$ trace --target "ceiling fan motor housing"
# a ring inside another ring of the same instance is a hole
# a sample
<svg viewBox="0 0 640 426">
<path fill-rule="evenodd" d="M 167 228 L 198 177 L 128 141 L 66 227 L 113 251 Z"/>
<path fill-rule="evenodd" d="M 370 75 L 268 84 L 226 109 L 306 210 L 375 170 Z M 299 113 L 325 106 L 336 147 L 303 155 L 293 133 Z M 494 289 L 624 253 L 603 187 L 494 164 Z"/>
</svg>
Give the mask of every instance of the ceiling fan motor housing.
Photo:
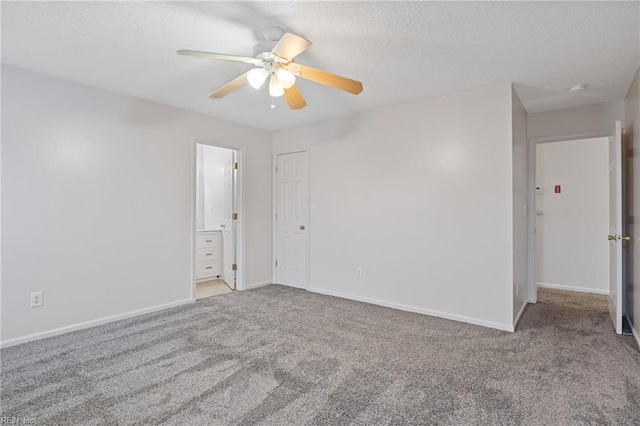
<svg viewBox="0 0 640 426">
<path fill-rule="evenodd" d="M 271 52 L 277 43 L 276 41 L 265 40 L 260 42 L 255 45 L 253 49 L 253 57 L 259 58 L 264 57 Z"/>
<path fill-rule="evenodd" d="M 264 54 L 272 51 L 275 46 L 285 33 L 283 29 L 276 27 L 265 27 L 261 32 L 261 34 L 265 39 L 256 44 L 253 49 L 253 56 L 256 57 L 264 56 Z"/>
</svg>

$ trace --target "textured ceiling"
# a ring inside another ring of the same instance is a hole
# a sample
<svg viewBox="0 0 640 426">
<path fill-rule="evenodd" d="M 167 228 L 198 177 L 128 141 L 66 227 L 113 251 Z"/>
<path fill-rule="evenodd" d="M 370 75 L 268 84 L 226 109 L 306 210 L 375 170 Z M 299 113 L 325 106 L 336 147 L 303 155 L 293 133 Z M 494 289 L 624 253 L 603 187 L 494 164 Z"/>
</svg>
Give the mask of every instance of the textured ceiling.
<svg viewBox="0 0 640 426">
<path fill-rule="evenodd" d="M 502 3 L 474 2 L 259 2 L 255 3 L 185 2 L 81 2 L 2 2 L 2 61 L 16 66 L 270 130 L 296 126 L 333 117 L 513 81 L 529 113 L 623 98 L 640 61 L 640 2 L 568 2 Z M 261 28 L 274 25 L 308 38 L 314 45 L 296 61 L 362 81 L 365 91 L 358 97 L 302 80 L 299 86 L 309 105 L 301 111 L 290 111 L 281 97 L 272 111 L 266 86 L 258 92 L 248 86 L 220 100 L 209 100 L 208 93 L 250 68 L 247 64 L 210 61 L 175 55 L 177 49 L 193 49 L 250 56 Z M 566 89 L 574 83 L 587 83 L 588 91 L 572 95 Z"/>
</svg>

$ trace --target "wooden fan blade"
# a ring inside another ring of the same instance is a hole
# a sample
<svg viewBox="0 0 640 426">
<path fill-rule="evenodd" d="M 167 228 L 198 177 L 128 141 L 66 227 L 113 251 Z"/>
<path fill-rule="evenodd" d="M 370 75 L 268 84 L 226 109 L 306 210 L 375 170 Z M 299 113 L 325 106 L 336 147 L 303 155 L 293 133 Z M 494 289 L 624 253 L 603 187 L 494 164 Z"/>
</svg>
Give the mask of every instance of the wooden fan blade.
<svg viewBox="0 0 640 426">
<path fill-rule="evenodd" d="M 188 50 L 178 50 L 176 53 L 180 55 L 189 56 L 201 57 L 202 58 L 220 60 L 240 62 L 255 64 L 260 64 L 264 61 L 255 58 L 232 55 L 223 54 L 208 52 Z"/>
<path fill-rule="evenodd" d="M 290 33 L 285 33 L 272 50 L 272 53 L 284 59 L 291 60 L 296 56 L 308 49 L 311 45 L 311 42 L 300 36 Z"/>
<path fill-rule="evenodd" d="M 357 95 L 363 91 L 363 86 L 361 82 L 343 77 L 310 67 L 308 66 L 295 63 L 285 64 L 284 67 L 294 74 L 306 79 L 331 87 L 335 88 Z"/>
<path fill-rule="evenodd" d="M 287 103 L 291 109 L 300 109 L 304 108 L 307 104 L 305 100 L 301 94 L 297 86 L 295 84 L 290 88 L 285 90 L 284 97 Z"/>
<path fill-rule="evenodd" d="M 225 96 L 231 92 L 240 88 L 247 84 L 248 82 L 247 76 L 248 72 L 236 78 L 213 92 L 208 96 L 213 99 L 217 99 L 221 98 Z"/>
</svg>

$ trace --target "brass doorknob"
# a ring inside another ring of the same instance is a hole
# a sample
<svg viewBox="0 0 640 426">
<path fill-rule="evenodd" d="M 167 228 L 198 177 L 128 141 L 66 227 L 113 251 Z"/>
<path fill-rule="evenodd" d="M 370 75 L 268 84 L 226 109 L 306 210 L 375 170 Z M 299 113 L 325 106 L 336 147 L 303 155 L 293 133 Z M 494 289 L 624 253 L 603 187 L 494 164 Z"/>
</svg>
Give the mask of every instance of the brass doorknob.
<svg viewBox="0 0 640 426">
<path fill-rule="evenodd" d="M 626 241 L 630 241 L 630 236 L 625 236 L 621 237 L 622 240 Z"/>
<path fill-rule="evenodd" d="M 616 236 L 614 235 L 608 235 L 608 240 L 610 241 L 614 241 L 616 240 Z"/>
<path fill-rule="evenodd" d="M 305 225 L 300 225 L 299 228 L 301 230 L 305 230 L 305 228 L 306 230 Z"/>
</svg>

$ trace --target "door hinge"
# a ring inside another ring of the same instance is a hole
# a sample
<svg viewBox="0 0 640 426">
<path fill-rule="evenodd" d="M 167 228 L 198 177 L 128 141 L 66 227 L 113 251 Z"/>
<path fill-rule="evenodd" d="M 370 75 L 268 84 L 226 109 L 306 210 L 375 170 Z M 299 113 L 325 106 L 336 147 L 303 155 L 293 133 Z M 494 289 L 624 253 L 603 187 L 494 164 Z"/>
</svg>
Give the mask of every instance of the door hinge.
<svg viewBox="0 0 640 426">
<path fill-rule="evenodd" d="M 275 171 L 276 169 L 276 174 L 278 171 L 278 166 L 276 166 Z"/>
<path fill-rule="evenodd" d="M 232 220 L 237 220 L 238 218 L 238 213 L 233 213 L 232 216 Z"/>
<path fill-rule="evenodd" d="M 275 264 L 276 268 L 278 266 L 278 262 L 276 259 Z"/>
<path fill-rule="evenodd" d="M 235 264 L 232 264 L 232 269 L 233 271 L 237 271 L 237 264 L 233 263 Z"/>
<path fill-rule="evenodd" d="M 237 170 L 238 168 L 238 163 L 236 162 L 235 161 L 232 165 L 232 169 Z"/>
</svg>

